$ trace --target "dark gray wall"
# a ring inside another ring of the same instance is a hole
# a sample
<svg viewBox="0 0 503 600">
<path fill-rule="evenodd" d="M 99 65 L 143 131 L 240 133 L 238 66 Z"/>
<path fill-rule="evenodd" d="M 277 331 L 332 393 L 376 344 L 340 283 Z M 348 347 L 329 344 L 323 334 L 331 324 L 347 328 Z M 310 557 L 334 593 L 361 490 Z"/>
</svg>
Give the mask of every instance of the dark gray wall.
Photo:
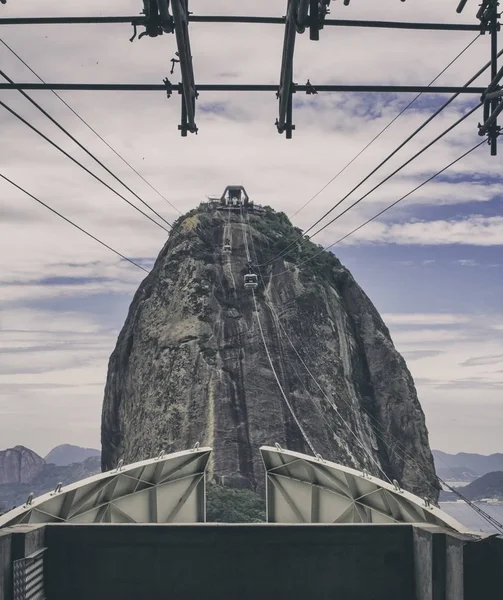
<svg viewBox="0 0 503 600">
<path fill-rule="evenodd" d="M 46 593 L 49 600 L 74 600 L 183 599 L 277 600 L 283 598 L 294 599 L 401 600 L 413 598 L 413 571 L 412 528 L 408 526 L 367 526 L 198 525 L 194 526 L 132 525 L 63 525 L 47 526 L 46 537 Z"/>
<path fill-rule="evenodd" d="M 279 600 L 283 598 L 309 600 L 482 600 L 500 597 L 503 586 L 503 537 L 489 536 L 484 539 L 450 532 L 430 525 L 202 525 L 22 525 L 0 530 L 0 600 L 12 600 L 12 568 L 14 560 L 28 556 L 44 546 L 46 597 L 50 600 L 87 599 L 186 599 Z"/>
<path fill-rule="evenodd" d="M 45 525 L 19 525 L 14 527 L 1 529 L 0 532 L 0 600 L 12 600 L 12 589 L 13 561 L 23 558 L 32 554 L 38 550 L 44 547 L 45 535 Z"/>
<path fill-rule="evenodd" d="M 464 579 L 465 599 L 470 600 L 475 599 L 498 599 L 503 598 L 503 536 L 491 536 L 477 542 L 465 546 L 464 551 Z"/>
<path fill-rule="evenodd" d="M 0 600 L 10 600 L 11 595 L 12 581 L 12 536 L 10 532 L 5 530 L 0 530 Z"/>
</svg>

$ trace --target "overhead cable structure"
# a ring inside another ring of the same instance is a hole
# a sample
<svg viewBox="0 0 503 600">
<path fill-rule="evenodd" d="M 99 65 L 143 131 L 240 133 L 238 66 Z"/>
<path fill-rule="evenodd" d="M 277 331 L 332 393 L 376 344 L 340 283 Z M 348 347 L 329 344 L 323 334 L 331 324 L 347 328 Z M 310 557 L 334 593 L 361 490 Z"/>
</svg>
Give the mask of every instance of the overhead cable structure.
<svg viewBox="0 0 503 600">
<path fill-rule="evenodd" d="M 77 112 L 72 106 L 53 90 L 51 90 L 53 95 L 77 117 L 81 122 L 116 155 L 122 162 L 146 184 L 162 199 L 180 214 L 182 214 L 180 210 L 157 189 L 114 148 L 110 143 Z M 10 46 L 4 40 L 0 38 L 0 43 L 38 79 L 42 83 L 46 83 L 35 70 L 31 68 L 29 64 Z"/>
<path fill-rule="evenodd" d="M 108 183 L 99 177 L 89 169 L 82 163 L 76 159 L 42 132 L 29 122 L 13 109 L 2 101 L 0 101 L 0 107 L 5 108 L 11 115 L 15 117 L 30 129 L 55 148 L 105 187 L 134 209 L 145 217 L 158 227 L 168 233 L 171 231 L 158 222 L 109 185 Z"/>
<path fill-rule="evenodd" d="M 281 17 L 194 15 L 189 12 L 188 0 L 144 0 L 141 16 L 0 18 L 0 25 L 51 24 L 107 24 L 128 23 L 135 29 L 131 41 L 145 37 L 158 37 L 164 34 L 175 34 L 177 45 L 177 58 L 172 59 L 171 76 L 176 63 L 180 64 L 181 82 L 173 84 L 166 75 L 160 84 L 62 84 L 58 83 L 36 84 L 15 83 L 0 85 L 0 89 L 19 89 L 147 91 L 164 91 L 169 99 L 175 91 L 182 97 L 180 132 L 185 137 L 188 132 L 197 134 L 196 115 L 196 102 L 200 92 L 208 91 L 275 92 L 278 100 L 277 131 L 290 139 L 295 129 L 293 121 L 293 94 L 300 93 L 314 95 L 324 92 L 439 93 L 475 94 L 481 96 L 484 104 L 482 121 L 479 125 L 479 136 L 486 136 L 493 156 L 497 154 L 497 139 L 502 132 L 497 119 L 503 108 L 503 92 L 500 82 L 503 77 L 503 69 L 498 69 L 498 34 L 501 26 L 498 0 L 482 0 L 476 15 L 477 23 L 432 23 L 361 20 L 329 19 L 331 0 L 288 0 L 286 15 Z M 479 87 L 449 86 L 419 86 L 351 85 L 312 83 L 299 84 L 294 81 L 294 61 L 296 37 L 308 31 L 311 41 L 319 41 L 321 31 L 326 27 L 381 28 L 399 30 L 416 30 L 446 32 L 474 31 L 491 36 L 491 80 L 488 86 Z M 281 25 L 285 28 L 279 83 L 275 85 L 219 84 L 196 84 L 189 35 L 189 23 L 205 23 Z M 474 0 L 460 0 L 455 10 L 459 15 L 469 5 L 475 5 Z M 137 27 L 145 27 L 144 31 L 137 36 Z M 344 6 L 350 5 L 350 0 L 344 0 Z"/>
</svg>

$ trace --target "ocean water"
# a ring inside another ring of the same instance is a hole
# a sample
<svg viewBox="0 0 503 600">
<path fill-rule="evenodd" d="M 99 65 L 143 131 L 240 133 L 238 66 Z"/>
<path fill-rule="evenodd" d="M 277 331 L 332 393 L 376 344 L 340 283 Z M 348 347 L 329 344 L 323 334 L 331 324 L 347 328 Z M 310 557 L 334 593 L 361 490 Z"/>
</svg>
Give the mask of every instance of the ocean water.
<svg viewBox="0 0 503 600">
<path fill-rule="evenodd" d="M 441 509 L 471 530 L 475 532 L 498 533 L 503 536 L 502 532 L 497 529 L 480 516 L 476 511 L 463 501 L 457 502 L 440 502 Z M 503 526 L 503 503 L 493 504 L 489 504 L 477 501 L 476 505 L 496 520 Z"/>
</svg>

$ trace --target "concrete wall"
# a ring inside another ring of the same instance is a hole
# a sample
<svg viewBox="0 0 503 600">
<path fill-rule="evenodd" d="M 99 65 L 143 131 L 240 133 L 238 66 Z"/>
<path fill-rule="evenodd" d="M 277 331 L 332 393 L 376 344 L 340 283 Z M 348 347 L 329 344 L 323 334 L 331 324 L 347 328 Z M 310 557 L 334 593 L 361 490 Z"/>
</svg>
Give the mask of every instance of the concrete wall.
<svg viewBox="0 0 503 600">
<path fill-rule="evenodd" d="M 163 599 L 167 598 L 188 599 L 277 600 L 281 598 L 296 599 L 401 600 L 413 598 L 412 527 L 405 525 L 382 526 L 336 525 L 179 525 L 61 525 L 48 525 L 46 536 L 46 593 L 49 600 L 94 600 Z"/>
<path fill-rule="evenodd" d="M 22 525 L 0 530 L 0 600 L 12 600 L 12 562 L 44 547 L 46 597 L 50 600 L 100 600 L 156 598 L 235 600 L 259 599 L 346 600 L 481 600 L 503 597 L 503 537 L 489 536 L 483 539 L 452 533 L 435 526 L 386 525 L 114 525 Z"/>
<path fill-rule="evenodd" d="M 465 545 L 463 549 L 464 577 L 464 589 L 465 593 L 464 600 L 473 600 L 498 599 L 503 598 L 503 536 L 499 536 L 493 535 L 469 544 Z"/>
<path fill-rule="evenodd" d="M 452 532 L 448 532 L 440 527 L 431 525 L 422 525 L 413 527 L 413 548 L 415 579 L 415 600 L 463 600 L 463 549 L 465 544 L 472 543 L 473 537 Z"/>
<path fill-rule="evenodd" d="M 12 593 L 12 536 L 9 530 L 0 530 L 0 600 L 10 600 Z"/>
</svg>

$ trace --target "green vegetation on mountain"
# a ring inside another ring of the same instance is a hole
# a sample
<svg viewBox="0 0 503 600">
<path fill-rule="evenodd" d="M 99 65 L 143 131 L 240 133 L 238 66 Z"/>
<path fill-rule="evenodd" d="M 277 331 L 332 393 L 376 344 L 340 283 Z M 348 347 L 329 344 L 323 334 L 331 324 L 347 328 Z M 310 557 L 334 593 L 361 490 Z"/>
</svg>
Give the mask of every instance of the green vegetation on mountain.
<svg viewBox="0 0 503 600">
<path fill-rule="evenodd" d="M 207 522 L 224 523 L 255 523 L 266 521 L 265 506 L 265 501 L 259 496 L 250 490 L 242 489 L 235 489 L 209 483 L 207 486 Z"/>
</svg>

